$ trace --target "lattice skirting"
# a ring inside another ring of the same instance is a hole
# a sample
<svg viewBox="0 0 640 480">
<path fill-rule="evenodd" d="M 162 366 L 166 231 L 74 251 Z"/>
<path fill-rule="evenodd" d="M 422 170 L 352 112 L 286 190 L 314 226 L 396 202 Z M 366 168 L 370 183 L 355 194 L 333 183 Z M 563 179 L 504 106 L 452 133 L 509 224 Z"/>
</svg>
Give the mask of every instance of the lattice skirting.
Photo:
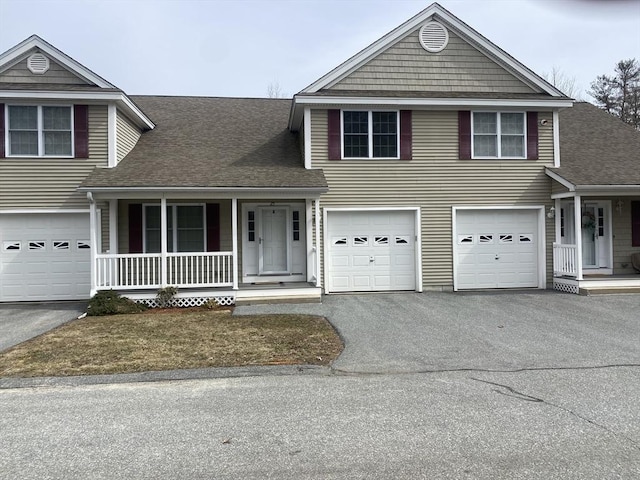
<svg viewBox="0 0 640 480">
<path fill-rule="evenodd" d="M 562 282 L 563 281 L 554 279 L 553 286 L 554 290 L 572 294 L 579 294 L 579 286 L 574 284 Z"/>
<path fill-rule="evenodd" d="M 218 306 L 230 306 L 235 304 L 235 300 L 234 296 L 228 295 L 223 296 L 203 297 L 185 297 L 175 298 L 170 301 L 168 307 L 175 307 L 183 308 L 188 307 L 198 307 L 204 305 L 210 300 L 214 300 Z M 143 303 L 152 308 L 157 308 L 161 306 L 156 298 L 150 298 L 146 299 L 136 299 L 136 303 Z"/>
</svg>

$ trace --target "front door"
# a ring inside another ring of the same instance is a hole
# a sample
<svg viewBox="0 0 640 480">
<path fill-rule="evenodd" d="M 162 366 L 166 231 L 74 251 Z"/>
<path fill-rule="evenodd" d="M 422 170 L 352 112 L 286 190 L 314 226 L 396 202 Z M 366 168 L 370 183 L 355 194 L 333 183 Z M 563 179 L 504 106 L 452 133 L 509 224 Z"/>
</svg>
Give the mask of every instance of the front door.
<svg viewBox="0 0 640 480">
<path fill-rule="evenodd" d="M 287 224 L 288 226 L 287 215 L 288 209 L 281 207 L 261 207 L 260 212 L 259 260 L 259 274 L 285 274 L 289 273 L 289 258 L 287 240 Z"/>
<path fill-rule="evenodd" d="M 586 202 L 582 209 L 582 250 L 583 268 L 609 268 L 610 249 L 611 245 L 609 227 L 609 211 L 610 205 L 602 202 Z"/>
</svg>

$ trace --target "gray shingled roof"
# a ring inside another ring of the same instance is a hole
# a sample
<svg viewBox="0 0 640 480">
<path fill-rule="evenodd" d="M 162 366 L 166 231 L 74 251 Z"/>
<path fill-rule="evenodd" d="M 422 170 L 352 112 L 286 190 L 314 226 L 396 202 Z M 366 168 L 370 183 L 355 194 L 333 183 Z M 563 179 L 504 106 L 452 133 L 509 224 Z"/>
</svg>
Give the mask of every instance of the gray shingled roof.
<svg viewBox="0 0 640 480">
<path fill-rule="evenodd" d="M 305 170 L 300 150 L 298 136 L 288 131 L 287 124 L 291 100 L 283 99 L 266 99 L 150 96 L 132 96 L 133 101 L 157 124 L 156 128 L 143 134 L 134 148 L 114 169 L 95 169 L 82 184 L 82 188 L 172 187 L 213 188 L 326 188 L 327 184 L 322 170 Z"/>
<path fill-rule="evenodd" d="M 556 173 L 574 185 L 640 185 L 640 132 L 608 113 L 586 102 L 576 102 L 573 107 L 560 111 L 560 144 L 561 168 L 550 168 L 549 170 Z"/>
</svg>

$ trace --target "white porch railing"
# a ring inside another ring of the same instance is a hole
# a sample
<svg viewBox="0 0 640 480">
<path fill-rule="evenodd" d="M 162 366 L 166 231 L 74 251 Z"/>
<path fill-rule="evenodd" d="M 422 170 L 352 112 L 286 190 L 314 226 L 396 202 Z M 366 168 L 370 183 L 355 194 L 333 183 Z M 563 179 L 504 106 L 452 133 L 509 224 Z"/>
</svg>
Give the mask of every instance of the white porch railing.
<svg viewBox="0 0 640 480">
<path fill-rule="evenodd" d="M 231 252 L 194 252 L 192 253 L 173 253 L 167 254 L 166 261 L 163 266 L 162 254 L 100 254 L 96 256 L 95 275 L 96 289 L 132 289 L 161 288 L 163 284 L 163 278 L 167 278 L 165 286 L 176 286 L 180 288 L 215 287 L 228 287 L 233 286 L 233 256 Z"/>
<path fill-rule="evenodd" d="M 562 276 L 577 277 L 578 272 L 577 255 L 577 246 L 574 244 L 565 244 L 553 243 L 553 264 L 554 276 Z"/>
</svg>

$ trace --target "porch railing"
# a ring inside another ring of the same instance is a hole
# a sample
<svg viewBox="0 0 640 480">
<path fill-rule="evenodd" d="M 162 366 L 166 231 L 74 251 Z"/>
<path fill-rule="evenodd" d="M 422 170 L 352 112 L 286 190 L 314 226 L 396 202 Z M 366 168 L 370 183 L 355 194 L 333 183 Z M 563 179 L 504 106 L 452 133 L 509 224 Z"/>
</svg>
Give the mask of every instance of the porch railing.
<svg viewBox="0 0 640 480">
<path fill-rule="evenodd" d="M 578 272 L 577 255 L 577 246 L 574 244 L 565 244 L 553 243 L 553 264 L 554 276 L 560 276 L 577 277 Z"/>
<path fill-rule="evenodd" d="M 176 286 L 182 288 L 213 287 L 228 287 L 233 286 L 233 256 L 231 252 L 194 252 L 190 253 L 168 253 L 164 262 L 160 253 L 146 254 L 100 254 L 96 256 L 95 280 L 97 289 L 136 289 L 159 288 L 163 286 Z"/>
</svg>

